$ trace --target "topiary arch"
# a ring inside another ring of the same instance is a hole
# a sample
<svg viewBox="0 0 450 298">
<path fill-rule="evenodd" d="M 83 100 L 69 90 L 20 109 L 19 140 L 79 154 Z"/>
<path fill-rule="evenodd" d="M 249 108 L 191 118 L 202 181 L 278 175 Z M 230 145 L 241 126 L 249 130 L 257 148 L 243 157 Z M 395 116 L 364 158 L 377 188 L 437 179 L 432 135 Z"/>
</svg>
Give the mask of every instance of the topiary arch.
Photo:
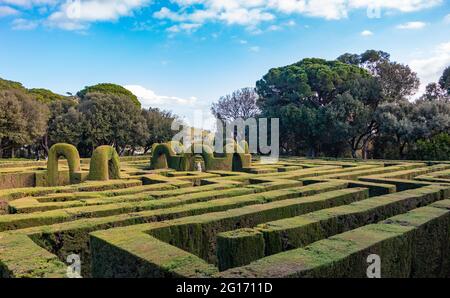
<svg viewBox="0 0 450 298">
<path fill-rule="evenodd" d="M 119 156 L 114 148 L 110 146 L 101 146 L 96 148 L 91 158 L 89 171 L 88 180 L 105 181 L 111 179 L 120 179 L 120 161 Z"/>
<path fill-rule="evenodd" d="M 76 147 L 72 145 L 68 144 L 64 144 L 60 143 L 52 146 L 49 151 L 47 166 L 47 182 L 49 186 L 59 186 L 59 176 L 58 161 L 60 157 L 66 158 L 68 163 L 69 169 L 69 175 L 71 183 L 76 183 L 76 177 L 75 173 L 80 171 L 80 158 L 79 153 Z"/>
<path fill-rule="evenodd" d="M 152 169 L 162 169 L 169 168 L 181 171 L 192 171 L 196 169 L 195 159 L 197 155 L 202 157 L 207 171 L 215 170 L 232 171 L 240 171 L 251 166 L 251 155 L 249 152 L 248 146 L 245 141 L 239 146 L 234 140 L 230 140 L 224 148 L 225 153 L 220 156 L 215 156 L 213 148 L 209 145 L 205 144 L 195 144 L 190 147 L 187 152 L 183 152 L 183 145 L 178 142 L 171 142 L 164 144 L 154 144 L 152 151 L 151 166 Z M 201 154 L 196 154 L 194 150 L 195 146 L 201 146 L 202 150 Z M 228 152 L 235 152 L 233 153 L 226 153 Z"/>
<path fill-rule="evenodd" d="M 193 155 L 183 153 L 184 149 L 183 145 L 178 142 L 172 141 L 165 144 L 154 144 L 152 149 L 151 168 L 154 169 L 162 169 L 169 168 L 181 171 L 189 171 L 192 166 Z"/>
</svg>

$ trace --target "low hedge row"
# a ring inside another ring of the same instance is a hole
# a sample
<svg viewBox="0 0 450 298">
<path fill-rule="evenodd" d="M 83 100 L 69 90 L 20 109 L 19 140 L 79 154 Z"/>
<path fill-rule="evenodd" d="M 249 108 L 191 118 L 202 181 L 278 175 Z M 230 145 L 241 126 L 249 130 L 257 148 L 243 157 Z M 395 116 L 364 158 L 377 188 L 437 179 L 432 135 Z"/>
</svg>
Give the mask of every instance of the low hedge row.
<svg viewBox="0 0 450 298">
<path fill-rule="evenodd" d="M 329 209 L 320 210 L 309 214 L 266 223 L 258 226 L 252 230 L 253 240 L 250 240 L 250 234 L 242 238 L 242 242 L 254 241 L 258 240 L 266 256 L 280 253 L 280 252 L 305 246 L 309 244 L 334 235 L 357 228 L 364 225 L 375 223 L 381 220 L 395 215 L 404 213 L 413 209 L 433 203 L 433 202 L 450 198 L 449 187 L 429 186 L 419 189 L 413 190 L 372 198 L 362 201 L 355 202 L 345 206 L 341 206 Z M 242 266 L 248 264 L 255 259 L 246 258 L 247 263 L 242 263 L 242 255 L 248 253 L 244 250 L 240 252 L 235 251 L 232 256 L 227 255 L 224 258 L 226 264 L 234 263 L 228 259 L 232 258 L 241 259 Z M 234 237 L 235 233 L 240 233 L 236 231 L 229 234 L 220 235 L 222 240 L 221 243 L 227 246 L 227 241 L 234 244 L 240 240 Z"/>
</svg>

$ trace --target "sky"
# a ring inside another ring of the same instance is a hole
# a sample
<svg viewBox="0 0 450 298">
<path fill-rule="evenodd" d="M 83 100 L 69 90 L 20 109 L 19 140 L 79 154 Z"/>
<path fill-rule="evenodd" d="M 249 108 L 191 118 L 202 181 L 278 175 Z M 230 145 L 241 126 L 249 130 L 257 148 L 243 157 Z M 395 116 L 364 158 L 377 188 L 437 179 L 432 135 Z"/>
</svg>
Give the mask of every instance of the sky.
<svg viewBox="0 0 450 298">
<path fill-rule="evenodd" d="M 28 88 L 46 88 L 58 93 L 75 93 L 87 86 L 105 82 L 120 84 L 135 93 L 145 107 L 156 107 L 172 111 L 192 122 L 192 116 L 203 113 L 205 129 L 212 127 L 209 111 L 211 103 L 239 88 L 251 87 L 272 68 L 291 64 L 308 57 L 317 57 L 331 60 L 346 52 L 361 53 L 368 49 L 382 50 L 391 54 L 392 60 L 409 65 L 420 77 L 423 91 L 426 84 L 438 80 L 445 67 L 450 65 L 450 0 L 158 0 L 0 0 L 0 78 L 22 82 Z"/>
</svg>

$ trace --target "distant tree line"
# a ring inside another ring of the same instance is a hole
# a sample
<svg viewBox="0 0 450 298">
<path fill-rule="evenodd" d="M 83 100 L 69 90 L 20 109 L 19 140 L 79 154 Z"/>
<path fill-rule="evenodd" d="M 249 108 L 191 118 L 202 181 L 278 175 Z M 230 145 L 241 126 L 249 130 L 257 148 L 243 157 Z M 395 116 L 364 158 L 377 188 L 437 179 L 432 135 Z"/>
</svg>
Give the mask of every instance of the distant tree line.
<svg viewBox="0 0 450 298">
<path fill-rule="evenodd" d="M 245 88 L 221 99 L 211 107 L 212 113 L 225 122 L 240 118 L 254 117 L 280 118 L 280 136 L 281 152 L 290 155 L 306 155 L 312 157 L 346 157 L 361 158 L 450 160 L 450 67 L 445 70 L 439 81 L 428 85 L 425 94 L 415 100 L 411 99 L 418 91 L 420 84 L 419 78 L 408 66 L 392 61 L 389 54 L 381 51 L 370 50 L 360 54 L 345 54 L 332 61 L 314 58 L 304 59 L 297 63 L 283 67 L 271 69 L 256 85 L 255 89 Z"/>
<path fill-rule="evenodd" d="M 150 150 L 153 143 L 169 141 L 174 133 L 171 129 L 171 124 L 177 116 L 170 112 L 157 109 L 142 109 L 137 97 L 123 87 L 112 84 L 101 84 L 87 87 L 74 95 L 62 96 L 45 89 L 27 89 L 19 83 L 0 79 L 0 158 L 21 157 L 33 158 L 46 156 L 50 147 L 54 144 L 63 142 L 73 144 L 78 148 L 82 156 L 89 157 L 95 147 L 102 145 L 113 145 L 121 155 L 139 153 L 146 153 Z"/>
<path fill-rule="evenodd" d="M 314 58 L 304 59 L 291 65 L 272 69 L 256 83 L 256 88 L 244 88 L 224 97 L 212 105 L 211 112 L 219 119 L 225 122 L 240 118 L 280 118 L 280 153 L 288 155 L 303 155 L 313 157 L 343 157 L 364 158 L 450 160 L 450 66 L 445 70 L 438 82 L 429 84 L 420 99 L 412 100 L 420 85 L 419 79 L 409 66 L 392 61 L 389 54 L 381 51 L 370 50 L 360 54 L 345 54 L 332 61 Z M 121 155 L 149 152 L 153 144 L 170 140 L 175 132 L 171 130 L 171 124 L 177 116 L 168 111 L 156 109 L 142 109 L 139 100 L 129 91 L 121 86 L 110 84 L 101 84 L 87 87 L 75 94 L 59 95 L 45 89 L 27 89 L 19 83 L 0 79 L 0 158 L 21 157 L 45 157 L 52 144 L 64 142 L 76 145 L 82 156 L 89 157 L 96 146 L 112 144 Z"/>
</svg>

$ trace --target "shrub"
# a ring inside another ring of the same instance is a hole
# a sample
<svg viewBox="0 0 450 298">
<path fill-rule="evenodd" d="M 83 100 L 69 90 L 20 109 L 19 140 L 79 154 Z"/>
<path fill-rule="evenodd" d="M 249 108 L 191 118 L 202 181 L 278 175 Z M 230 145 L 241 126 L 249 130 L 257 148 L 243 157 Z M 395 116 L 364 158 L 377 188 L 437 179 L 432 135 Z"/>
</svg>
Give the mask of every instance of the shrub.
<svg viewBox="0 0 450 298">
<path fill-rule="evenodd" d="M 68 163 L 69 169 L 70 182 L 72 183 L 76 180 L 75 173 L 80 171 L 80 157 L 77 149 L 74 145 L 60 143 L 54 145 L 50 148 L 47 166 L 47 182 L 49 186 L 59 186 L 59 180 L 58 159 L 61 157 L 65 157 Z"/>
<path fill-rule="evenodd" d="M 441 161 L 450 160 L 450 135 L 446 133 L 441 133 L 428 140 L 420 140 L 417 142 L 415 150 L 412 151 L 411 157 L 415 159 L 424 160 L 437 160 Z"/>
<path fill-rule="evenodd" d="M 111 179 L 120 179 L 120 164 L 119 155 L 113 147 L 109 146 L 99 146 L 93 153 L 90 163 L 90 169 L 89 173 L 88 180 L 105 181 Z"/>
</svg>

